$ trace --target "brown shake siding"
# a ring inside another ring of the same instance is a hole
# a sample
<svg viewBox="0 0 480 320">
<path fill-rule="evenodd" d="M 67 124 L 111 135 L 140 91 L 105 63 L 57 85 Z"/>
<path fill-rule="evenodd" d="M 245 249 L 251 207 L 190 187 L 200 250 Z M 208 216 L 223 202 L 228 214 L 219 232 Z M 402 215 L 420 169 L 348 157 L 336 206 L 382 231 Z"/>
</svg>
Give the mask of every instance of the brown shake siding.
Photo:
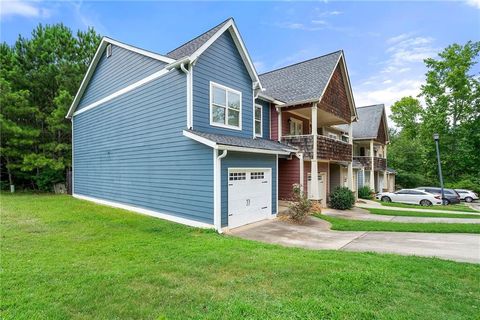
<svg viewBox="0 0 480 320">
<path fill-rule="evenodd" d="M 379 129 L 377 135 L 377 141 L 383 143 L 381 144 L 386 144 L 387 135 L 386 134 L 385 130 L 385 126 L 383 117 L 382 117 L 380 122 Z"/>
<path fill-rule="evenodd" d="M 352 115 L 348 100 L 347 91 L 345 85 L 344 78 L 340 68 L 340 63 L 334 72 L 326 90 L 321 101 L 318 108 L 333 114 L 349 123 Z"/>
</svg>

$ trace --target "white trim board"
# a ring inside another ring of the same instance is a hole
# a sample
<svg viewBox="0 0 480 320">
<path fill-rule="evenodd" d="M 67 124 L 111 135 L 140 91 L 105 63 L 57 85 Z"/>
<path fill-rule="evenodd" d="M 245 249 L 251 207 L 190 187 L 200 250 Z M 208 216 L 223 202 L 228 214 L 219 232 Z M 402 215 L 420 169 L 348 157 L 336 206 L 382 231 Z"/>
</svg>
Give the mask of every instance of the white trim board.
<svg viewBox="0 0 480 320">
<path fill-rule="evenodd" d="M 171 71 L 169 70 L 163 69 L 159 71 L 130 85 L 111 94 L 85 107 L 75 112 L 74 112 L 72 116 L 75 116 L 92 109 L 117 97 L 127 93 L 149 82 L 157 79 Z"/>
<path fill-rule="evenodd" d="M 205 228 L 214 228 L 214 226 L 210 224 L 205 223 L 179 217 L 164 213 L 161 213 L 153 210 L 142 208 L 135 206 L 112 201 L 97 198 L 78 194 L 73 194 L 73 197 L 79 199 L 93 202 L 99 204 L 122 209 L 127 210 L 146 215 L 178 223 L 194 227 Z"/>
<path fill-rule="evenodd" d="M 161 61 L 167 63 L 171 63 L 175 61 L 175 60 L 155 53 L 131 46 L 109 38 L 107 37 L 103 37 L 87 70 L 83 78 L 79 88 L 69 109 L 67 113 L 66 118 L 71 118 L 88 84 L 93 74 L 95 69 L 103 54 L 104 50 L 108 44 L 112 44 L 130 51 Z"/>
</svg>

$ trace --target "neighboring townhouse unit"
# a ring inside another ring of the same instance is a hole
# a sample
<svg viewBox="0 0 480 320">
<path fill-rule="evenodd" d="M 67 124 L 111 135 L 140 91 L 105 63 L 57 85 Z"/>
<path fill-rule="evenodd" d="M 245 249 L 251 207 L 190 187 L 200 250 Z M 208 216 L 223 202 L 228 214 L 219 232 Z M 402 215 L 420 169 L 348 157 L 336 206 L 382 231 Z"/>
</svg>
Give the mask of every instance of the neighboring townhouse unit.
<svg viewBox="0 0 480 320">
<path fill-rule="evenodd" d="M 387 146 L 389 142 L 388 124 L 384 104 L 358 107 L 357 112 L 360 119 L 352 125 L 352 129 L 354 145 L 353 152 L 353 158 L 358 169 L 357 174 L 358 187 L 367 186 L 376 192 L 389 191 L 394 191 L 395 187 L 395 171 L 391 169 L 387 168 Z M 343 126 L 339 126 L 340 131 L 348 129 Z"/>
<path fill-rule="evenodd" d="M 356 190 L 354 170 L 351 124 L 357 117 L 343 52 L 337 52 L 258 76 L 233 20 L 229 19 L 165 55 L 160 55 L 107 38 L 103 38 L 67 115 L 72 120 L 73 193 L 75 197 L 139 212 L 194 226 L 213 227 L 219 231 L 274 217 L 278 211 L 278 199 L 288 198 L 292 183 L 300 183 L 311 198 L 326 203 L 328 194 L 335 186 L 344 185 Z M 346 132 L 335 128 L 341 124 L 346 125 Z"/>
<path fill-rule="evenodd" d="M 293 155 L 279 157 L 279 199 L 291 199 L 293 184 L 299 184 L 310 199 L 317 200 L 325 207 L 329 193 L 338 186 L 346 186 L 355 192 L 356 182 L 353 174 L 352 153 L 352 139 L 350 127 L 351 123 L 357 119 L 355 106 L 344 55 L 342 51 L 337 51 L 326 55 L 260 75 L 260 80 L 265 88 L 264 92 L 260 93 L 260 98 L 271 103 L 271 138 L 297 148 L 298 152 Z M 343 124 L 347 126 L 347 131 L 343 132 L 334 126 Z"/>
</svg>

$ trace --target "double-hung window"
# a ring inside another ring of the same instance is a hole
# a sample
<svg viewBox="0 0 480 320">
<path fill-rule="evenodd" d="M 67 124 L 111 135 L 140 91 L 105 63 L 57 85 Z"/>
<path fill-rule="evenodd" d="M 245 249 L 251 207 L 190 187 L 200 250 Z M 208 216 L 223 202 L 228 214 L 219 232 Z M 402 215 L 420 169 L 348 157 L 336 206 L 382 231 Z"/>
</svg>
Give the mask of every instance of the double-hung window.
<svg viewBox="0 0 480 320">
<path fill-rule="evenodd" d="M 241 128 L 241 92 L 232 89 L 212 82 L 210 84 L 210 121 L 211 125 L 240 130 Z"/>
<path fill-rule="evenodd" d="M 255 105 L 255 136 L 262 137 L 262 106 L 260 105 Z"/>
</svg>

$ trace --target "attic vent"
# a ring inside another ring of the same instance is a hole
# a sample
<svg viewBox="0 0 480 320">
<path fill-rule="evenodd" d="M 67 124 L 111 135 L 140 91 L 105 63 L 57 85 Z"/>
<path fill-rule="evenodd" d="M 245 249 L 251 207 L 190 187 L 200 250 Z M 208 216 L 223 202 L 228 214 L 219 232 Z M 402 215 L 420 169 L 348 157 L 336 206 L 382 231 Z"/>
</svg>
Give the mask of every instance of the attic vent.
<svg viewBox="0 0 480 320">
<path fill-rule="evenodd" d="M 108 44 L 106 48 L 106 54 L 107 58 L 111 56 L 112 54 L 112 48 L 111 44 Z"/>
</svg>

